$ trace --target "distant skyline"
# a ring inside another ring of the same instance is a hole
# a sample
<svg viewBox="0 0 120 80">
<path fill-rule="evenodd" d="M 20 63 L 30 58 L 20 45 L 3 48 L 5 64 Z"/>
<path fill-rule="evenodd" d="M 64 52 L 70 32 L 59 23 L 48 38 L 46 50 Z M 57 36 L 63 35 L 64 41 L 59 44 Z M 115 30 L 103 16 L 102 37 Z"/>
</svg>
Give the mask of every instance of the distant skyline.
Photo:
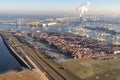
<svg viewBox="0 0 120 80">
<path fill-rule="evenodd" d="M 91 5 L 88 12 L 85 14 L 120 14 L 120 0 L 0 0 L 0 14 L 77 14 L 76 7 L 81 4 L 85 2 L 90 2 L 91 4 Z"/>
</svg>

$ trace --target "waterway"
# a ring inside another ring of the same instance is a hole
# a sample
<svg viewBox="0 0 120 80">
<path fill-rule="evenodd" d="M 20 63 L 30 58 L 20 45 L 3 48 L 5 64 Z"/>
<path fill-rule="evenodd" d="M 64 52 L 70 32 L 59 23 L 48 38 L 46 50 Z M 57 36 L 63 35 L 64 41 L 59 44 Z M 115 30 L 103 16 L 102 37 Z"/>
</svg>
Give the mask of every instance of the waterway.
<svg viewBox="0 0 120 80">
<path fill-rule="evenodd" d="M 17 62 L 17 61 L 11 54 L 5 45 L 1 36 L 0 37 L 0 73 L 4 73 L 10 71 L 14 71 L 12 70 L 17 71 L 21 71 L 22 69 L 21 65 Z"/>
<path fill-rule="evenodd" d="M 10 53 L 4 43 L 1 37 L 0 38 L 0 73 L 3 73 L 11 70 L 15 70 L 18 71 L 22 69 L 22 68 L 18 62 L 16 60 Z M 79 27 L 78 25 L 74 24 L 70 24 L 68 25 L 60 25 L 48 27 L 43 28 L 41 27 L 36 27 L 35 30 L 37 30 L 42 31 L 47 30 L 51 32 L 55 32 L 55 31 L 59 30 L 63 32 L 68 31 L 66 30 L 74 28 L 77 27 L 75 28 Z M 99 24 L 99 23 L 95 24 L 91 23 L 88 23 L 84 24 L 85 26 L 90 27 L 95 27 L 96 25 L 100 27 L 102 27 L 111 28 L 111 29 L 120 31 L 120 25 L 116 25 L 101 23 Z M 26 26 L 19 27 L 7 25 L 0 25 L 0 29 L 7 29 L 14 30 L 18 29 L 23 30 L 30 30 L 30 27 Z M 88 35 L 94 38 L 95 37 L 96 37 L 94 34 L 99 31 L 94 30 L 90 30 L 92 31 L 88 32 Z M 105 37 L 103 36 L 98 36 L 103 38 L 107 41 L 109 41 L 112 39 L 109 39 L 109 35 Z M 119 43 L 120 39 L 115 39 L 118 40 Z M 119 35 L 118 36 L 119 38 Z"/>
<path fill-rule="evenodd" d="M 60 32 L 65 32 L 71 29 L 72 29 L 85 26 L 88 27 L 93 27 L 91 28 L 97 27 L 108 28 L 112 30 L 115 30 L 120 32 L 120 25 L 118 24 L 113 24 L 103 23 L 99 23 L 85 22 L 85 23 L 78 25 L 80 24 L 67 24 L 69 25 L 66 24 L 62 25 L 58 25 L 46 27 L 35 27 L 34 30 L 42 31 L 46 31 L 46 30 L 51 32 L 62 31 Z M 83 31 L 82 34 L 90 35 L 88 36 L 91 37 L 95 39 L 101 39 L 107 42 L 111 42 L 109 43 L 114 42 L 119 42 L 120 44 L 120 34 L 116 35 L 112 34 L 104 35 L 106 36 L 100 35 L 96 35 L 100 33 L 101 34 L 103 34 L 103 31 L 95 30 L 90 30 L 90 31 L 86 33 L 86 32 Z M 28 26 L 19 26 L 15 27 L 17 26 L 5 25 L 0 25 L 0 29 L 8 29 L 12 30 L 10 29 L 15 30 L 30 30 L 32 29 Z M 80 34 L 81 34 L 79 30 L 78 32 Z M 105 34 L 107 33 L 105 32 L 104 32 Z M 75 32 L 77 32 L 76 30 Z"/>
</svg>

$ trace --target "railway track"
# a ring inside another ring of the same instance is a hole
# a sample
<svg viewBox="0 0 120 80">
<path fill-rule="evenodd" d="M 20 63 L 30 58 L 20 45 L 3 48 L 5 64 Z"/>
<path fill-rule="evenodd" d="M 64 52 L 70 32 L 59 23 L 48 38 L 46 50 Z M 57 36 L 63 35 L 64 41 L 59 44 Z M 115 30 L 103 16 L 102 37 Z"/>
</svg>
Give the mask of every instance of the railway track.
<svg viewBox="0 0 120 80">
<path fill-rule="evenodd" d="M 16 38 L 23 44 L 27 44 L 25 45 L 21 45 L 21 47 L 25 52 L 28 57 L 32 60 L 43 73 L 45 73 L 45 74 L 48 78 L 50 80 L 67 80 L 65 77 L 58 72 L 44 60 L 40 57 L 39 53 L 36 52 L 35 49 L 33 49 L 33 48 L 30 44 L 29 47 L 31 48 L 28 48 L 28 43 L 24 40 L 18 37 Z M 34 53 L 31 52 L 33 51 Z M 31 49 L 31 50 L 30 51 L 30 49 Z M 29 52 L 28 53 L 28 51 L 29 51 Z"/>
<path fill-rule="evenodd" d="M 41 62 L 42 61 L 38 59 L 35 55 L 31 55 L 25 48 L 24 46 L 23 49 L 26 53 L 27 51 L 27 54 L 32 61 L 34 61 L 34 62 L 41 71 L 45 73 L 45 74 L 48 78 L 50 80 L 57 80 L 55 79 L 54 78 L 52 74 L 51 76 L 50 72 L 49 74 L 46 68 L 44 67 L 43 66 Z M 36 57 L 33 57 L 34 56 Z"/>
</svg>

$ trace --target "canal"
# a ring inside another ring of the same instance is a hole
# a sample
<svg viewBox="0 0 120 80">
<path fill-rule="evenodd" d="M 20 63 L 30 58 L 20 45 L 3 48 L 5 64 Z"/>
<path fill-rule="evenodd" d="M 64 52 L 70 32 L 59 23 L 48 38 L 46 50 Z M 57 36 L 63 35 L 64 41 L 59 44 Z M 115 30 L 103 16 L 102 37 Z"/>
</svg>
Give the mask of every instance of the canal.
<svg viewBox="0 0 120 80">
<path fill-rule="evenodd" d="M 4 73 L 10 71 L 21 71 L 22 69 L 22 67 L 17 61 L 11 54 L 4 43 L 2 38 L 0 35 L 0 73 Z"/>
</svg>

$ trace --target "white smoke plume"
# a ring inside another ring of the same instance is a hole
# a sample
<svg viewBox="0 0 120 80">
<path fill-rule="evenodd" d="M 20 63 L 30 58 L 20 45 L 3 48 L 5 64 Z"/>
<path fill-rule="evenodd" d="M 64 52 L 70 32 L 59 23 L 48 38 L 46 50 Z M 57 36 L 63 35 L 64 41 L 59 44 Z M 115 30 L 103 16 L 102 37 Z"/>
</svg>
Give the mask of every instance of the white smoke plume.
<svg viewBox="0 0 120 80">
<path fill-rule="evenodd" d="M 77 7 L 77 11 L 79 12 L 79 16 L 82 17 L 83 14 L 88 11 L 88 7 L 92 4 L 89 2 L 85 2 L 87 3 L 84 3 Z"/>
</svg>

